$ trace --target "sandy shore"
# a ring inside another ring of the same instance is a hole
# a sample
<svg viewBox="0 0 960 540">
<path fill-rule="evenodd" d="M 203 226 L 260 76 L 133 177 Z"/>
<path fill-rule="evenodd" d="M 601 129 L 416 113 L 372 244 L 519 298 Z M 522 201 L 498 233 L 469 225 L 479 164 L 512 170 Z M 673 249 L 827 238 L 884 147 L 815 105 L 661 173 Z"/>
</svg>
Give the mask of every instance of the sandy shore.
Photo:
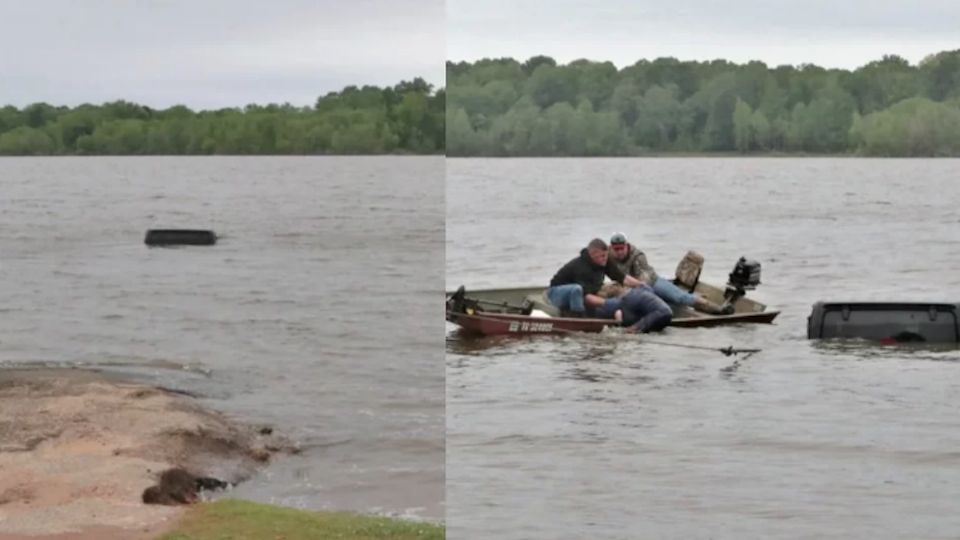
<svg viewBox="0 0 960 540">
<path fill-rule="evenodd" d="M 291 451 L 291 447 L 258 427 L 241 425 L 220 414 L 203 409 L 187 396 L 147 386 L 112 379 L 98 373 L 76 370 L 0 370 L 0 540 L 135 539 L 154 538 L 177 523 L 183 508 L 142 504 L 141 492 L 156 482 L 156 474 L 169 467 L 180 466 L 197 473 L 239 483 L 250 476 L 276 451 Z"/>
</svg>

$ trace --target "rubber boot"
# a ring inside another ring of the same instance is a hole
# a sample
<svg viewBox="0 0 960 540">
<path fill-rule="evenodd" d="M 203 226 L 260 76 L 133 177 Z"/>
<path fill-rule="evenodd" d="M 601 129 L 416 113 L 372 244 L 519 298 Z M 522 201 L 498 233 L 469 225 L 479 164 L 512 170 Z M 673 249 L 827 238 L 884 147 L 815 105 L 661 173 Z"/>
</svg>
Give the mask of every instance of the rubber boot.
<svg viewBox="0 0 960 540">
<path fill-rule="evenodd" d="M 724 303 L 722 306 L 714 303 L 701 296 L 695 296 L 694 308 L 705 313 L 717 315 L 729 315 L 734 313 L 734 306 L 728 303 Z"/>
</svg>

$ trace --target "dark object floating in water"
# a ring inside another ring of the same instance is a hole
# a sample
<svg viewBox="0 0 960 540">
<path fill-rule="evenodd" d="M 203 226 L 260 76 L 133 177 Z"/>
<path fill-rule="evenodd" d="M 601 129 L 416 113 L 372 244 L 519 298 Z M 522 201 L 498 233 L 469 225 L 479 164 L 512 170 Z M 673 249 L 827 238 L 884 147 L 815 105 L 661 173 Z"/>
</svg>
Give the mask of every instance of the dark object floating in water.
<svg viewBox="0 0 960 540">
<path fill-rule="evenodd" d="M 808 339 L 857 338 L 878 341 L 884 344 L 894 344 L 910 342 L 944 343 L 960 343 L 960 326 L 958 314 L 960 304 L 892 302 L 821 302 L 813 305 L 812 313 L 808 318 Z"/>
<path fill-rule="evenodd" d="M 214 245 L 218 239 L 214 231 L 206 230 L 178 229 L 152 229 L 147 231 L 145 239 L 145 243 L 150 246 L 181 245 Z"/>
</svg>

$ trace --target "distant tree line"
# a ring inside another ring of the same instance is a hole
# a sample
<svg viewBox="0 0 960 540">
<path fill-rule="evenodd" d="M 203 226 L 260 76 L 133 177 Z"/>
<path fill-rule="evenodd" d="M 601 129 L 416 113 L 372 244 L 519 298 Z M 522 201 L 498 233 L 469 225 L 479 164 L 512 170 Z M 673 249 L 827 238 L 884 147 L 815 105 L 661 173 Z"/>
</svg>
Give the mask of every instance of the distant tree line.
<svg viewBox="0 0 960 540">
<path fill-rule="evenodd" d="M 0 155 L 130 155 L 251 154 L 366 154 L 397 153 L 426 154 L 444 153 L 445 123 L 445 93 L 443 89 L 436 91 L 421 78 L 390 87 L 350 86 L 319 98 L 313 107 L 297 107 L 289 104 L 252 105 L 208 111 L 194 111 L 183 104 L 160 110 L 124 101 L 96 105 L 86 104 L 72 108 L 37 102 L 21 109 L 11 106 L 0 107 Z"/>
<path fill-rule="evenodd" d="M 522 62 L 509 58 L 447 63 L 447 154 L 457 156 L 614 156 L 661 152 L 771 152 L 846 153 L 875 156 L 960 156 L 960 49 L 931 55 L 915 66 L 899 56 L 889 55 L 855 70 L 827 69 L 812 65 L 770 67 L 759 61 L 740 65 L 722 60 L 700 62 L 663 58 L 641 61 L 619 70 L 611 63 L 580 60 L 559 66 L 551 57 L 537 56 Z"/>
</svg>

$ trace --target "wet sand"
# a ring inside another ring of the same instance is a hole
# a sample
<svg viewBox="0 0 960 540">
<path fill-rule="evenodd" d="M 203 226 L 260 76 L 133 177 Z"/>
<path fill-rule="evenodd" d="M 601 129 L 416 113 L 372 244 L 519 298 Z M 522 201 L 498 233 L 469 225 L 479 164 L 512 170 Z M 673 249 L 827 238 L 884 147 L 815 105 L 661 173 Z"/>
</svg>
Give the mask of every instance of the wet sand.
<svg viewBox="0 0 960 540">
<path fill-rule="evenodd" d="M 139 539 L 155 538 L 176 524 L 183 508 L 142 504 L 142 490 L 154 484 L 160 471 L 175 466 L 236 483 L 247 479 L 277 451 L 294 451 L 287 443 L 257 427 L 242 425 L 216 412 L 203 409 L 188 396 L 87 371 L 46 369 L 42 370 L 0 370 L 0 540 Z"/>
</svg>

